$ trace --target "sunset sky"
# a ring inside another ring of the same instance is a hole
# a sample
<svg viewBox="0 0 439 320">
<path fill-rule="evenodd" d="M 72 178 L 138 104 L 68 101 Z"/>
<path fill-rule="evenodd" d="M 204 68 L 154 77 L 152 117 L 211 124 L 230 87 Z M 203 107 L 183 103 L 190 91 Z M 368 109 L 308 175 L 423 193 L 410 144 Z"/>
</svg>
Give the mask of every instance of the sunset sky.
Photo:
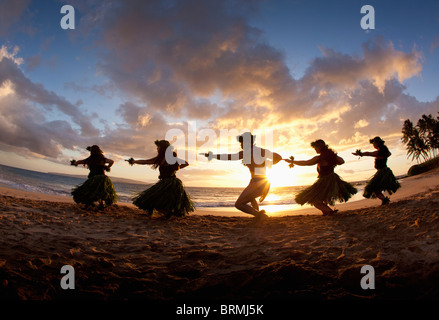
<svg viewBox="0 0 439 320">
<path fill-rule="evenodd" d="M 248 170 L 239 162 L 208 161 L 203 157 L 193 158 L 200 152 L 236 152 L 240 148 L 234 136 L 248 130 L 257 134 L 259 145 L 268 147 L 286 158 L 293 154 L 296 159 L 307 159 L 316 155 L 309 143 L 321 137 L 347 162 L 335 170 L 346 181 L 365 180 L 375 172 L 372 158 L 359 158 L 350 154 L 357 149 L 373 151 L 368 139 L 378 135 L 384 139 L 392 153 L 388 163 L 396 175 L 405 174 L 411 165 L 401 141 L 401 127 L 406 118 L 415 122 L 424 114 L 439 115 L 439 1 L 367 1 L 345 0 L 323 1 L 254 1 L 213 0 L 119 1 L 74 0 L 70 1 L 0 0 L 0 164 L 40 171 L 87 175 L 86 169 L 69 166 L 70 160 L 88 157 L 87 146 L 98 144 L 109 158 L 116 160 L 110 175 L 154 183 L 159 173 L 146 166 L 130 166 L 123 160 L 129 158 L 144 159 L 156 155 L 155 140 L 180 132 L 174 143 L 179 156 L 188 158 L 191 165 L 177 174 L 187 186 L 245 186 L 249 180 Z M 311 183 L 317 178 L 316 167 L 296 167 L 291 169 L 283 162 L 270 169 L 273 185 L 298 185 Z M 70 4 L 75 10 L 75 30 L 61 29 L 61 6 Z M 362 5 L 372 5 L 375 11 L 375 29 L 363 30 L 360 25 Z M 206 141 L 204 137 L 208 132 L 211 138 Z"/>
</svg>

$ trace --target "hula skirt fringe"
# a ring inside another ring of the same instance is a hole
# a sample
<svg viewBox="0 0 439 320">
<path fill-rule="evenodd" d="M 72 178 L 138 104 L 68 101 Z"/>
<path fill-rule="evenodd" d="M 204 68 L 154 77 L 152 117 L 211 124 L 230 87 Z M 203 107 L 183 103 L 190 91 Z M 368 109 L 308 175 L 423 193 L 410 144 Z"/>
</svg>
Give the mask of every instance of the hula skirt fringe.
<svg viewBox="0 0 439 320">
<path fill-rule="evenodd" d="M 323 176 L 319 176 L 318 180 L 311 186 L 306 188 L 296 195 L 295 202 L 301 205 L 307 203 L 312 205 L 318 203 L 322 202 L 329 205 L 334 205 L 336 201 L 343 202 L 347 202 L 349 198 L 353 195 L 357 193 L 357 189 L 349 183 L 343 180 L 335 173 L 331 173 Z"/>
<path fill-rule="evenodd" d="M 366 186 L 364 190 L 363 196 L 367 198 L 376 198 L 376 192 L 387 191 L 390 195 L 398 190 L 401 186 L 395 177 L 391 169 L 387 167 L 380 169 L 378 169 L 374 176 L 369 179 Z"/>
<path fill-rule="evenodd" d="M 140 209 L 147 211 L 148 215 L 152 215 L 154 210 L 164 213 L 168 216 L 175 216 L 179 217 L 187 215 L 195 210 L 195 207 L 188 194 L 185 190 L 184 186 L 181 180 L 174 176 L 161 179 L 157 183 L 146 190 L 140 193 L 133 198 L 133 204 L 137 206 Z"/>
<path fill-rule="evenodd" d="M 97 201 L 102 200 L 107 206 L 117 202 L 117 195 L 114 187 L 111 180 L 108 176 L 104 175 L 97 175 L 88 179 L 82 184 L 73 189 L 71 193 L 73 195 L 73 199 L 76 203 L 80 203 L 90 205 Z"/>
</svg>

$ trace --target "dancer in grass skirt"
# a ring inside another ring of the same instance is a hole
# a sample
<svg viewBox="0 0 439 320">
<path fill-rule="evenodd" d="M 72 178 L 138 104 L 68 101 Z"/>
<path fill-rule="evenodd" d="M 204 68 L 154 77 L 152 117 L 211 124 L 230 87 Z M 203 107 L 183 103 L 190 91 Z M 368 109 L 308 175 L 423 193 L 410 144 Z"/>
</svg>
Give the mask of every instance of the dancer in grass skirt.
<svg viewBox="0 0 439 320">
<path fill-rule="evenodd" d="M 349 183 L 342 180 L 334 171 L 335 166 L 343 164 L 344 160 L 340 157 L 322 140 L 318 140 L 311 143 L 311 145 L 319 155 L 305 161 L 299 161 L 292 158 L 283 160 L 290 163 L 290 167 L 294 165 L 304 166 L 308 166 L 317 164 L 317 170 L 319 174 L 317 181 L 311 186 L 298 193 L 295 198 L 296 203 L 303 205 L 306 203 L 310 204 L 322 211 L 323 215 L 330 215 L 336 212 L 338 210 L 332 210 L 328 205 L 334 205 L 336 201 L 343 202 L 347 202 L 350 197 L 357 193 L 357 189 Z"/>
<path fill-rule="evenodd" d="M 184 187 L 182 181 L 176 177 L 176 171 L 189 165 L 186 161 L 177 158 L 177 154 L 173 152 L 169 142 L 165 140 L 157 140 L 155 143 L 157 147 L 157 156 L 153 158 L 145 160 L 135 160 L 131 158 L 127 161 L 132 165 L 136 164 L 145 165 L 152 165 L 153 170 L 159 168 L 159 181 L 148 189 L 140 193 L 133 198 L 133 203 L 139 208 L 146 211 L 148 215 L 152 215 L 154 211 L 162 214 L 166 217 L 176 216 L 179 217 L 187 215 L 191 212 L 195 211 L 195 207 Z"/>
<path fill-rule="evenodd" d="M 75 202 L 79 204 L 85 204 L 87 208 L 91 206 L 97 201 L 99 204 L 99 208 L 104 208 L 104 204 L 108 206 L 117 202 L 117 195 L 111 180 L 105 173 L 105 171 L 109 171 L 114 162 L 114 161 L 105 157 L 101 149 L 96 145 L 86 148 L 90 152 L 90 156 L 83 160 L 76 161 L 72 159 L 71 164 L 76 166 L 81 165 L 87 166 L 90 171 L 88 178 L 84 183 L 74 188 L 71 193 Z"/>
<path fill-rule="evenodd" d="M 400 188 L 400 184 L 397 180 L 392 171 L 387 165 L 387 159 L 391 154 L 385 143 L 381 138 L 377 136 L 369 141 L 377 151 L 371 152 L 362 152 L 361 149 L 352 154 L 362 157 L 363 156 L 368 156 L 375 157 L 375 168 L 378 171 L 368 181 L 364 191 L 363 196 L 367 198 L 377 198 L 381 200 L 383 205 L 390 203 L 390 198 L 383 195 L 383 191 L 387 191 L 390 195 L 395 192 Z"/>
</svg>

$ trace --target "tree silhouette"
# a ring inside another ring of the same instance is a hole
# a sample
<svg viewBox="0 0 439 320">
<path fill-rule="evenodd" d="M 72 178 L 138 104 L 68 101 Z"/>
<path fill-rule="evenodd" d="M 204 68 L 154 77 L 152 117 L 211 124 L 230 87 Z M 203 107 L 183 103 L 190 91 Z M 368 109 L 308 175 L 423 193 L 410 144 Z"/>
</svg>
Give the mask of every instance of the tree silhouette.
<svg viewBox="0 0 439 320">
<path fill-rule="evenodd" d="M 424 114 L 418 121 L 416 126 L 408 119 L 404 121 L 402 132 L 403 135 L 401 139 L 406 146 L 408 157 L 412 156 L 412 160 L 416 159 L 419 164 L 421 157 L 424 161 L 437 156 L 437 152 L 439 149 L 439 116 L 436 120 L 432 115 L 426 115 Z"/>
</svg>

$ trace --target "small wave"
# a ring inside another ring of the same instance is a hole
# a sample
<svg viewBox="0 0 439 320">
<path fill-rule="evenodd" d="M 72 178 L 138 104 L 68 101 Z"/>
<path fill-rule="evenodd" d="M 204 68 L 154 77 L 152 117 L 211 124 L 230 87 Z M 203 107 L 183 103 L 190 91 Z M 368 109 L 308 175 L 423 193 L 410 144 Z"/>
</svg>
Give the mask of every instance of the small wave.
<svg viewBox="0 0 439 320">
<path fill-rule="evenodd" d="M 70 196 L 70 192 L 64 191 L 57 189 L 49 188 L 51 187 L 35 186 L 16 182 L 8 180 L 0 179 L 0 183 L 4 184 L 14 189 L 24 191 L 46 194 L 60 196 Z"/>
<path fill-rule="evenodd" d="M 0 179 L 0 183 L 4 184 L 11 187 L 15 189 L 27 191 L 26 188 L 30 188 L 31 186 L 23 184 L 8 180 Z"/>
</svg>

